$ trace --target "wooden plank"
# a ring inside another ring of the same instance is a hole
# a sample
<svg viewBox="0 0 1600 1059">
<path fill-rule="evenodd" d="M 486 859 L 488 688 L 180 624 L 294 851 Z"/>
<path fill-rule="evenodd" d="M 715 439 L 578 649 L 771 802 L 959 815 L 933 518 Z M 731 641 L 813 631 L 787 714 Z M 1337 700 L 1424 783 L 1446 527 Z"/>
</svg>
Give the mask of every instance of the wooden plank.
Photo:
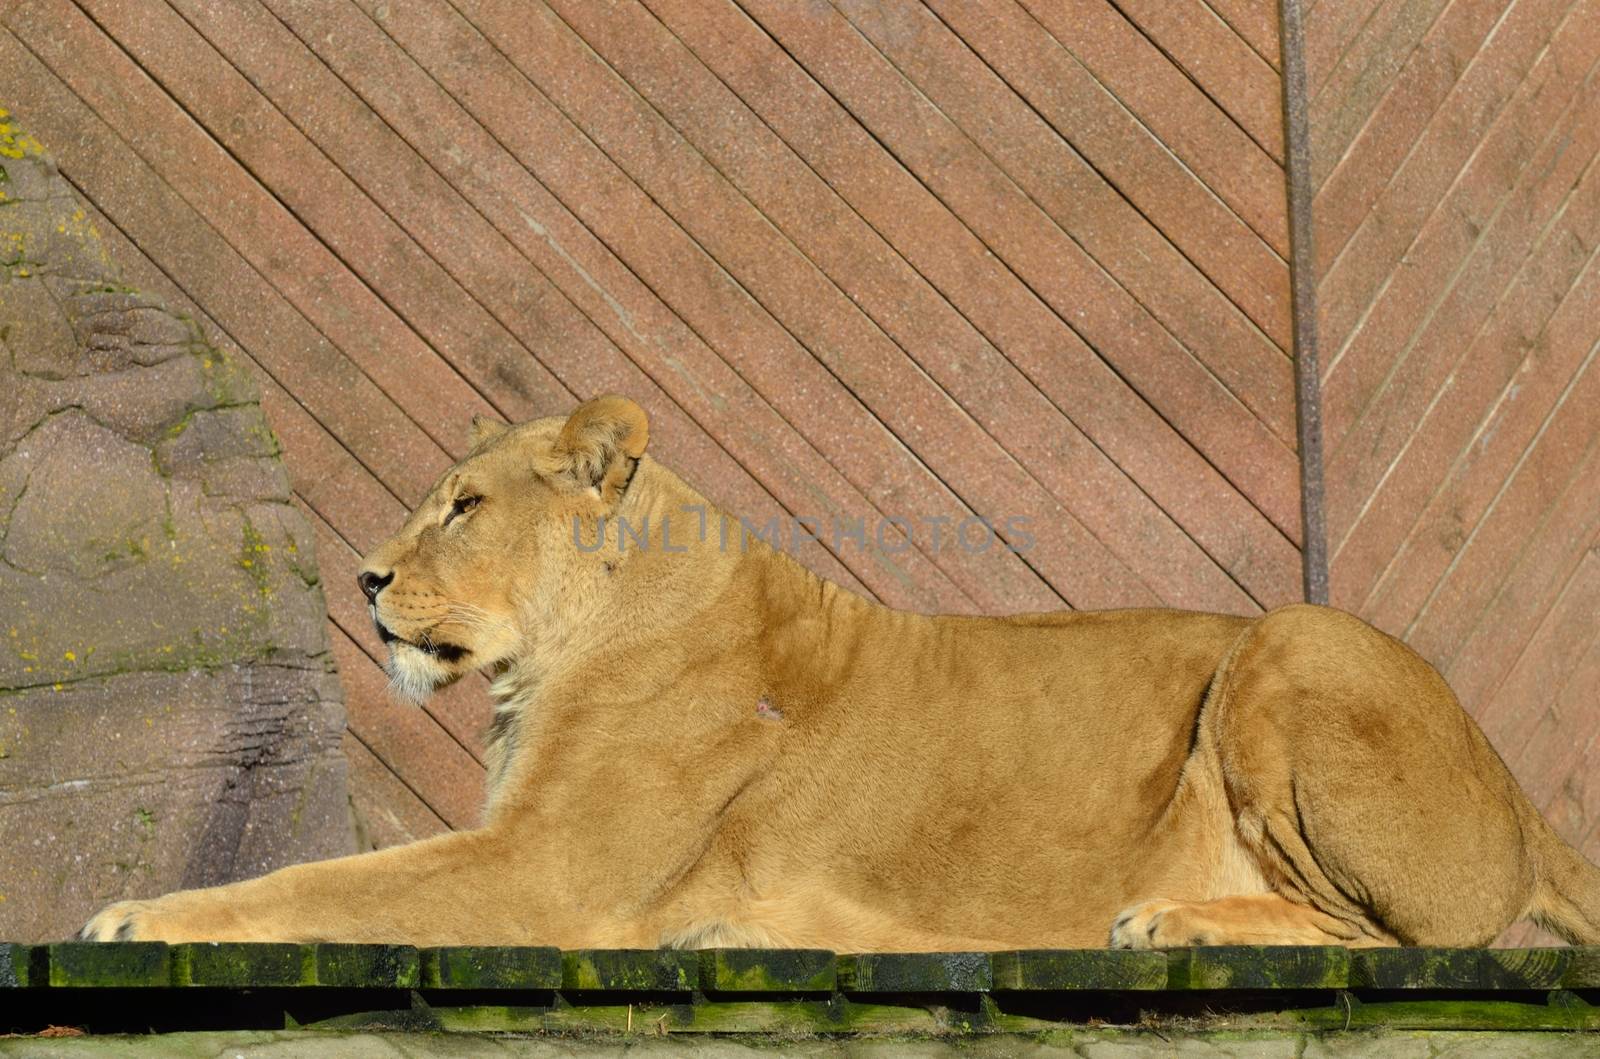
<svg viewBox="0 0 1600 1059">
<path fill-rule="evenodd" d="M 1560 987 L 1573 959 L 1570 948 L 1459 949 L 1407 947 L 1351 951 L 1351 986 L 1378 989 L 1484 989 L 1547 990 Z"/>
<path fill-rule="evenodd" d="M 171 949 L 165 942 L 133 942 L 111 944 L 96 942 L 65 942 L 48 945 L 48 983 L 51 988 L 92 988 L 96 987 L 139 988 L 162 987 L 172 984 Z"/>
<path fill-rule="evenodd" d="M 399 776 L 352 733 L 347 730 L 341 742 L 349 767 L 349 786 L 353 807 L 358 816 L 364 846 L 369 849 L 383 849 L 446 833 L 450 828 Z"/>
<path fill-rule="evenodd" d="M 490 84 L 473 65 L 459 86 L 476 107 L 494 106 L 493 131 L 518 154 L 514 158 L 372 23 L 364 19 L 347 22 L 322 5 L 278 2 L 274 5 L 308 43 L 424 153 L 497 212 L 510 215 L 501 231 L 518 230 L 519 245 L 555 260 L 615 316 L 619 289 L 637 304 L 635 292 L 651 300 L 625 310 L 624 331 L 689 338 L 685 324 L 641 287 L 640 281 L 531 176 L 522 161 L 555 187 L 587 189 L 580 202 L 586 222 L 607 234 L 637 240 L 642 232 L 660 232 L 664 241 L 650 246 L 654 279 L 688 287 L 686 297 L 704 300 L 708 289 L 689 282 L 710 264 L 631 182 L 577 141 L 548 108 L 529 111 L 522 94 L 484 92 Z M 663 388 L 674 389 L 679 400 L 719 410 L 726 421 L 740 421 L 745 439 L 763 450 L 762 478 L 792 484 L 799 513 L 824 518 L 871 510 L 847 478 L 832 467 L 719 357 L 687 341 L 647 361 Z M 967 590 L 1000 606 L 993 583 L 981 584 L 956 564 L 947 572 L 915 547 L 893 554 L 870 548 L 856 571 L 888 600 L 918 609 L 973 610 L 976 605 Z M 887 503 L 895 474 L 872 478 L 884 464 L 907 467 L 904 449 L 883 442 L 885 432 L 870 425 L 858 409 L 843 424 L 818 424 L 817 435 L 830 438 L 836 451 L 858 445 L 838 461 L 898 515 L 905 503 Z M 789 344 L 788 334 L 774 335 L 770 318 L 762 326 L 765 341 L 756 341 L 730 318 L 719 318 L 718 346 L 738 359 L 756 357 L 769 343 Z M 461 37 L 480 42 L 465 56 L 451 57 L 446 48 L 426 48 L 439 62 L 471 58 L 493 62 L 480 38 Z M 553 151 L 547 131 L 561 133 L 580 157 Z M 824 407 L 812 399 L 804 421 L 823 418 Z M 535 115 L 556 123 L 550 131 L 533 122 Z M 750 310 L 742 295 L 731 291 L 743 314 Z M 411 27 L 417 31 L 441 28 L 433 21 Z M 419 124 L 408 119 L 423 112 L 432 120 Z M 909 483 L 931 489 L 926 476 Z M 466 27 L 449 24 L 458 37 Z M 957 587 L 949 574 L 965 577 Z M 584 293 L 566 286 L 569 296 Z"/>
<path fill-rule="evenodd" d="M 1110 283 L 1103 302 L 1088 295 L 1106 279 L 1006 178 L 862 39 L 830 14 L 802 13 L 788 4 L 749 4 L 749 9 L 770 33 L 941 198 L 945 199 L 1008 264 L 1065 318 L 1069 318 L 1149 401 L 1168 418 L 1293 540 L 1299 530 L 1297 471 L 1291 451 L 1161 330 L 1145 324 L 1125 293 Z"/>
<path fill-rule="evenodd" d="M 1600 90 L 1600 71 L 1565 69 L 1559 79 L 1549 76 L 1566 55 L 1558 42 L 1525 81 L 1522 96 L 1496 125 L 1463 175 L 1463 182 L 1446 194 L 1376 289 L 1364 291 L 1354 268 L 1327 282 L 1326 297 L 1357 303 L 1364 314 L 1324 368 L 1324 400 L 1330 447 L 1338 447 L 1394 370 L 1402 371 L 1418 340 L 1437 320 L 1452 321 L 1465 312 L 1480 317 L 1488 311 L 1486 283 L 1499 273 L 1502 287 L 1531 247 L 1596 148 L 1597 124 L 1594 113 Z M 1549 118 L 1551 103 L 1565 95 L 1565 109 Z M 1457 302 L 1441 318 L 1440 310 L 1447 297 Z M 1483 261 L 1500 262 L 1498 269 L 1485 269 Z"/>
<path fill-rule="evenodd" d="M 1183 231 L 1164 233 L 1111 182 L 1080 153 L 1104 138 L 1095 122 L 1084 121 L 1064 135 L 1056 131 L 951 30 L 920 3 L 896 2 L 881 4 L 850 3 L 843 11 L 874 46 L 1119 284 L 1265 420 L 1280 430 L 1286 367 L 1282 351 L 1290 343 L 1286 265 L 1259 240 L 1230 255 L 1218 245 L 1202 239 L 1187 240 Z M 1126 177 L 1136 183 L 1131 198 L 1143 199 L 1145 171 L 1130 170 Z M 1101 147 L 1121 156 L 1120 148 L 1104 143 Z"/>
<path fill-rule="evenodd" d="M 1281 166 L 1284 161 L 1281 86 L 1277 71 L 1204 0 L 1120 0 L 1119 10 L 1150 39 L 1195 82 Z"/>
<path fill-rule="evenodd" d="M 1452 369 L 1450 384 L 1413 429 L 1413 435 L 1369 501 L 1366 511 L 1335 555 L 1334 566 L 1344 568 L 1347 590 L 1372 578 L 1367 557 L 1396 550 L 1420 507 L 1424 508 L 1448 468 L 1450 454 L 1477 455 L 1469 450 L 1475 435 L 1481 438 L 1497 401 L 1511 398 L 1529 359 L 1535 352 L 1574 371 L 1590 354 L 1592 338 L 1561 320 L 1592 318 L 1594 299 L 1600 296 L 1600 263 L 1584 262 L 1600 244 L 1600 169 L 1596 169 L 1583 199 L 1576 199 L 1541 252 L 1532 257 L 1488 324 Z M 1499 548 L 1517 543 L 1522 519 L 1508 512 L 1541 512 L 1565 478 L 1561 455 L 1548 446 L 1533 464 L 1548 469 L 1547 479 L 1531 468 L 1520 470 L 1510 489 L 1522 499 L 1513 505 L 1497 493 L 1495 503 L 1501 513 L 1490 522 L 1488 533 L 1464 511 L 1454 515 L 1457 532 L 1471 534 L 1471 547 L 1495 570 Z M 1438 623 L 1448 609 L 1461 603 L 1456 589 L 1471 591 L 1477 572 L 1456 557 L 1408 626 L 1433 626 L 1431 633 L 1408 633 L 1408 640 L 1437 648 L 1449 641 L 1446 625 L 1459 631 L 1459 622 Z M 1572 432 L 1582 445 L 1590 435 L 1590 414 L 1581 401 L 1564 406 L 1563 427 L 1545 438 L 1550 446 L 1568 443 L 1563 431 Z M 1557 389 L 1562 381 L 1552 378 L 1539 388 Z M 1586 270 L 1573 282 L 1577 268 Z"/>
<path fill-rule="evenodd" d="M 1393 554 L 1448 468 L 1450 455 L 1462 452 L 1498 394 L 1514 380 L 1528 353 L 1539 345 L 1547 327 L 1567 300 L 1576 298 L 1571 311 L 1580 311 L 1593 295 L 1593 270 L 1585 271 L 1588 257 L 1600 238 L 1600 167 L 1591 167 L 1538 247 L 1527 257 L 1477 333 L 1456 344 L 1431 346 L 1427 354 L 1443 360 L 1426 371 L 1435 380 L 1419 393 L 1398 389 L 1382 399 L 1365 452 L 1352 444 L 1336 451 L 1328 461 L 1330 538 L 1337 542 L 1334 565 L 1345 564 L 1345 591 L 1360 600 L 1383 567 L 1382 558 Z M 1575 366 L 1572 349 L 1562 351 Z"/>
<path fill-rule="evenodd" d="M 1586 550 L 1600 540 L 1600 438 L 1574 463 L 1570 486 L 1554 507 L 1526 533 L 1526 542 L 1514 562 L 1505 564 L 1503 577 L 1486 605 L 1476 608 L 1471 629 L 1457 636 L 1440 669 L 1464 702 L 1477 702 L 1487 697 L 1503 678 Z"/>
<path fill-rule="evenodd" d="M 1212 990 L 1314 989 L 1318 990 L 1347 988 L 1351 980 L 1351 949 L 1339 946 L 1205 946 L 1171 951 L 1169 989 Z"/>
<path fill-rule="evenodd" d="M 1279 8 L 1276 0 L 1207 0 L 1209 7 L 1221 18 L 1275 71 L 1281 70 L 1279 27 Z"/>
<path fill-rule="evenodd" d="M 1028 950 L 991 953 L 994 990 L 1032 992 L 1066 990 L 1108 991 L 1115 990 L 1149 991 L 1166 989 L 1169 978 L 1169 959 L 1165 952 L 1146 950 L 1081 949 L 1077 950 Z"/>
<path fill-rule="evenodd" d="M 310 986 L 316 984 L 314 946 L 289 943 L 265 943 L 209 942 L 174 945 L 171 950 L 173 985 L 206 988 L 289 988 Z"/>
<path fill-rule="evenodd" d="M 1324 138 L 1313 138 L 1314 175 L 1318 185 L 1318 274 L 1325 274 L 1449 98 L 1465 102 L 1471 115 L 1469 84 L 1502 81 L 1513 86 L 1532 63 L 1544 41 L 1550 13 L 1567 0 L 1532 0 L 1513 9 L 1504 32 L 1493 32 L 1499 9 L 1486 3 L 1458 3 L 1452 6 L 1425 44 L 1388 87 L 1387 94 L 1349 146 L 1330 147 Z M 1457 105 L 1450 105 L 1448 120 L 1461 118 Z M 1327 129 L 1318 125 L 1319 113 L 1313 106 L 1313 130 Z"/>
<path fill-rule="evenodd" d="M 431 393 L 441 444 L 456 457 L 463 452 L 467 422 L 473 414 L 494 413 L 508 419 L 568 408 L 577 400 L 472 296 L 190 27 L 171 6 L 158 0 L 115 3 L 87 0 L 83 7 L 220 145 L 352 271 L 405 320 L 439 357 L 463 373 L 441 373 L 422 357 L 416 365 L 399 365 L 415 376 L 408 383 Z M 157 109 L 145 117 L 155 126 L 170 123 L 171 115 Z M 403 347 L 387 351 L 394 357 L 406 352 Z"/>
<path fill-rule="evenodd" d="M 1540 55 L 1536 43 L 1528 43 L 1525 53 L 1538 56 L 1531 68 L 1517 63 L 1491 61 L 1493 46 L 1468 71 L 1409 152 L 1320 283 L 1325 307 L 1320 323 L 1323 342 L 1338 350 L 1365 315 L 1371 300 L 1403 259 L 1419 260 L 1409 254 L 1430 219 L 1442 210 L 1472 212 L 1460 205 L 1492 194 L 1486 183 L 1508 189 L 1548 128 L 1561 116 L 1600 53 L 1599 35 L 1580 18 L 1567 18 Z M 1529 41 L 1538 42 L 1549 24 L 1520 25 Z M 1451 275 L 1450 263 L 1428 264 Z"/>
<path fill-rule="evenodd" d="M 980 952 L 934 952 L 930 953 L 866 953 L 837 956 L 838 989 L 842 992 L 866 994 L 897 994 L 943 992 L 989 992 L 994 986 L 990 955 Z"/>
<path fill-rule="evenodd" d="M 1408 64 L 1420 58 L 1426 61 L 1427 45 L 1441 38 L 1428 35 L 1441 11 L 1449 11 L 1443 26 L 1465 26 L 1470 30 L 1491 28 L 1499 12 L 1497 5 L 1481 3 L 1450 4 L 1450 0 L 1389 0 L 1378 7 L 1352 38 L 1327 78 L 1314 88 L 1310 102 L 1313 154 L 1313 184 L 1319 188 L 1379 107 L 1393 99 L 1395 91 L 1406 82 Z M 1463 7 L 1477 7 L 1477 12 L 1463 12 Z M 1477 33 L 1475 39 L 1481 41 L 1485 33 Z"/>
<path fill-rule="evenodd" d="M 1510 750 L 1503 757 L 1535 804 L 1545 804 L 1580 764 L 1586 749 L 1585 733 L 1600 733 L 1600 641 L 1593 632 L 1570 639 L 1558 623 L 1564 620 L 1582 627 L 1600 611 L 1600 554 L 1591 552 L 1585 557 L 1507 677 L 1478 713 L 1483 722 L 1507 733 L 1496 741 Z M 1543 678 L 1531 688 L 1521 683 L 1518 675 L 1538 670 Z"/>
<path fill-rule="evenodd" d="M 590 950 L 569 950 L 562 953 L 563 973 L 562 988 L 569 990 L 619 990 L 633 992 L 690 992 L 700 986 L 699 958 L 697 952 L 668 949 L 594 949 Z"/>
<path fill-rule="evenodd" d="M 1065 78 L 1060 87 L 1067 88 L 1087 72 L 1116 98 L 1117 106 L 1106 107 L 1107 99 L 1088 91 L 1073 96 L 1084 110 L 1069 119 L 1070 111 L 1045 114 L 1063 133 L 1103 123 L 1107 129 L 1115 129 L 1127 118 L 1118 112 L 1124 107 L 1192 172 L 1193 188 L 1176 181 L 1165 191 L 1177 197 L 1161 208 L 1197 208 L 1212 224 L 1213 238 L 1232 231 L 1231 219 L 1204 201 L 1213 195 L 1281 257 L 1288 255 L 1287 226 L 1283 207 L 1281 166 L 1241 130 L 1111 5 L 1103 0 L 990 0 L 964 5 L 938 0 L 935 9 L 981 52 L 999 49 L 1048 63 L 1033 71 L 1035 84 L 1042 74 Z M 1089 155 L 1102 172 L 1113 173 L 1148 150 L 1140 139 L 1120 140 L 1130 159 Z M 1076 62 L 1062 65 L 1023 38 L 1056 46 Z M 1009 63 L 1008 80 L 1025 71 Z M 1195 189 L 1209 190 L 1210 195 L 1195 197 Z M 1058 99 L 1057 95 L 1038 92 L 1041 98 Z"/>
<path fill-rule="evenodd" d="M 986 549 L 981 559 L 994 558 L 993 575 L 1016 587 L 1023 599 L 1048 600 L 1029 583 L 1037 573 L 1074 606 L 1097 608 L 1158 599 L 1142 580 L 970 417 L 804 252 L 805 246 L 792 241 L 637 96 L 544 3 L 508 5 L 467 1 L 456 6 L 561 112 L 773 316 L 794 341 L 771 347 L 759 364 L 742 364 L 745 375 L 775 393 L 790 386 L 840 407 L 851 397 L 859 401 L 966 506 L 941 506 L 955 522 L 988 511 L 1001 527 L 1001 513 L 1025 513 L 1033 541 L 1024 563 L 1002 548 Z M 862 253 L 842 247 L 843 255 L 859 268 L 875 266 L 888 248 L 879 246 Z M 628 260 L 645 261 L 651 249 L 619 242 L 614 244 Z M 687 319 L 702 331 L 717 325 L 712 310 Z M 392 11 L 394 25 L 415 26 L 412 13 Z M 918 502 L 940 502 L 931 490 Z M 416 47 L 414 54 L 432 56 L 431 49 Z"/>
<path fill-rule="evenodd" d="M 1483 516 L 1520 463 L 1529 458 L 1529 447 L 1554 429 L 1564 445 L 1593 425 L 1567 425 L 1565 419 L 1585 423 L 1584 402 L 1596 386 L 1591 368 L 1595 355 L 1589 328 L 1594 295 L 1588 293 L 1600 280 L 1592 266 L 1546 325 L 1540 337 L 1537 356 L 1525 360 L 1495 399 L 1397 548 L 1391 544 L 1393 558 L 1363 603 L 1362 612 L 1390 627 L 1403 627 L 1416 619 L 1459 554 L 1462 543 L 1478 531 Z M 1539 457 L 1539 462 L 1556 474 L 1569 452 Z"/>
<path fill-rule="evenodd" d="M 1059 33 L 1091 34 L 1073 51 L 1047 34 L 1029 14 L 1006 0 L 991 12 L 959 3 L 936 8 L 940 17 L 967 45 L 954 53 L 976 52 L 990 68 L 968 90 L 991 84 L 996 74 L 1135 209 L 1281 346 L 1288 344 L 1286 272 L 1274 231 L 1284 225 L 1281 171 L 1135 30 L 1098 0 L 1084 6 L 1083 20 L 1052 26 Z M 1119 91 L 1138 90 L 1149 81 L 1172 81 L 1158 97 L 1177 95 L 1158 105 L 1171 112 L 1184 99 L 1201 126 L 1208 111 L 1225 127 L 1217 135 L 1238 138 L 1239 166 L 1227 177 L 1262 200 L 1248 203 L 1206 183 L 1215 173 L 1196 174 L 1126 107 L 1095 74 L 1099 73 Z M 939 103 L 950 106 L 959 88 L 950 68 L 922 52 L 920 43 L 931 34 L 914 27 L 897 31 L 882 23 L 892 9 L 859 3 L 849 9 L 860 26 L 916 80 L 940 84 Z M 1060 194 L 1035 164 L 1032 175 L 1017 159 L 1034 137 L 1007 146 L 1002 131 L 986 132 L 987 120 L 966 110 L 951 113 L 1049 209 L 1064 210 Z M 1130 65 L 1141 68 L 1141 80 L 1124 85 L 1116 72 Z M 1069 232 L 1075 236 L 1084 206 L 1080 206 Z M 1158 310 L 1171 298 L 1150 301 Z M 1251 170 L 1253 157 L 1261 161 L 1260 171 Z M 1009 96 L 991 90 L 992 99 Z"/>
<path fill-rule="evenodd" d="M 700 950 L 700 987 L 709 992 L 750 993 L 793 992 L 832 992 L 836 985 L 836 962 L 832 951 L 813 949 L 797 949 L 725 948 Z"/>
<path fill-rule="evenodd" d="M 1102 543 L 1168 604 L 1218 610 L 1250 609 L 1250 601 L 1232 581 L 980 333 L 644 8 L 632 3 L 607 9 L 559 0 L 554 6 L 566 23 L 687 139 L 812 261 L 820 267 L 991 437 Z M 927 456 L 929 449 L 914 442 L 920 430 L 899 428 L 898 419 L 909 414 L 902 386 L 862 384 L 850 374 L 844 380 L 884 416 L 897 435 Z M 642 99 L 609 106 L 622 123 L 616 134 L 630 140 Z M 562 84 L 582 58 L 529 57 L 524 67 L 563 69 Z M 605 87 L 574 87 L 574 114 L 606 95 Z M 1038 498 L 1025 506 L 983 505 L 989 510 L 1041 511 Z M 1031 549 L 1027 561 L 1047 577 L 1053 570 Z M 601 140 L 613 157 L 622 158 L 629 149 Z M 1042 551 L 1059 533 L 1040 535 Z M 1047 514 L 1033 521 L 1042 526 L 1055 517 Z"/>
<path fill-rule="evenodd" d="M 316 977 L 318 985 L 346 988 L 413 989 L 420 985 L 420 952 L 410 946 L 398 945 L 332 943 L 323 942 L 314 946 Z"/>
<path fill-rule="evenodd" d="M 1585 553 L 1508 670 L 1504 680 L 1473 711 L 1480 724 L 1505 749 L 1504 758 L 1519 776 L 1537 777 L 1538 772 L 1519 770 L 1519 766 L 1541 764 L 1540 758 L 1549 747 L 1548 742 L 1535 746 L 1535 737 L 1552 713 L 1567 713 L 1558 707 L 1565 676 L 1581 672 L 1580 666 L 1596 635 L 1592 616 L 1600 612 L 1600 554 Z M 1592 719 L 1597 706 L 1588 705 L 1575 716 L 1551 718 L 1570 722 L 1573 731 L 1588 731 L 1581 722 Z M 1576 745 L 1576 756 L 1581 756 L 1585 740 L 1573 740 L 1569 731 L 1566 743 Z M 1548 792 L 1530 793 L 1537 805 L 1547 800 Z M 1570 709 L 1574 698 L 1581 696 L 1569 694 L 1564 705 Z M 1565 777 L 1565 770 L 1554 775 Z"/>
<path fill-rule="evenodd" d="M 1334 3 L 1323 3 L 1318 0 L 1309 0 L 1304 6 L 1307 76 L 1307 89 L 1313 96 L 1319 91 L 1360 29 L 1384 0 L 1344 0 Z"/>
<path fill-rule="evenodd" d="M 274 153 L 290 154 L 303 134 L 414 240 L 493 315 L 494 322 L 474 341 L 495 345 L 494 360 L 468 372 L 505 413 L 520 418 L 566 410 L 578 397 L 613 391 L 630 394 L 651 412 L 653 453 L 700 486 L 713 502 L 762 523 L 791 513 L 739 461 L 740 451 L 719 445 L 546 276 L 520 246 L 488 220 L 267 11 L 254 4 L 216 5 L 177 0 L 185 17 L 297 126 L 281 132 L 285 147 L 274 136 L 259 144 L 259 160 L 220 112 L 213 131 L 254 167 L 266 166 Z M 801 548 L 796 556 L 822 575 L 858 591 L 868 590 L 823 546 Z M 509 356 L 511 345 L 496 328 L 508 330 L 529 354 Z M 600 299 L 628 315 L 624 302 L 605 294 Z M 196 92 L 196 105 L 217 89 L 210 84 Z M 597 286 L 586 282 L 581 289 L 595 295 Z M 519 218 L 516 230 L 528 232 Z"/>
<path fill-rule="evenodd" d="M 562 953 L 553 947 L 453 946 L 421 950 L 421 981 L 424 988 L 445 989 L 556 989 L 562 986 Z"/>
<path fill-rule="evenodd" d="M 1056 314 L 998 260 L 949 207 L 883 150 L 860 124 L 767 35 L 733 8 L 678 0 L 647 0 L 654 14 L 924 276 L 1104 452 L 1165 510 L 1263 606 L 1298 597 L 1298 557 L 1293 548 L 1194 448 L 1118 377 L 1066 323 L 1076 317 Z"/>
</svg>

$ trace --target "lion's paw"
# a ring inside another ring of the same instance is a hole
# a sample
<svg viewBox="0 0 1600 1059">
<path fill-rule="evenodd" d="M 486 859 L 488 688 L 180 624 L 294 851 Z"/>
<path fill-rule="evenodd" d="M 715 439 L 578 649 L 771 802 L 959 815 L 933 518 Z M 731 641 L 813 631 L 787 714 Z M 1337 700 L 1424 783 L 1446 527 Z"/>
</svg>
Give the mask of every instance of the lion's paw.
<svg viewBox="0 0 1600 1059">
<path fill-rule="evenodd" d="M 1159 899 L 1144 902 L 1126 909 L 1115 918 L 1110 931 L 1110 947 L 1132 949 L 1141 948 L 1159 949 L 1208 944 L 1206 933 L 1195 924 L 1187 922 L 1186 907 L 1181 903 Z"/>
<path fill-rule="evenodd" d="M 104 942 L 152 940 L 148 927 L 154 901 L 129 900 L 115 903 L 108 906 L 92 917 L 79 933 L 79 940 Z"/>
</svg>

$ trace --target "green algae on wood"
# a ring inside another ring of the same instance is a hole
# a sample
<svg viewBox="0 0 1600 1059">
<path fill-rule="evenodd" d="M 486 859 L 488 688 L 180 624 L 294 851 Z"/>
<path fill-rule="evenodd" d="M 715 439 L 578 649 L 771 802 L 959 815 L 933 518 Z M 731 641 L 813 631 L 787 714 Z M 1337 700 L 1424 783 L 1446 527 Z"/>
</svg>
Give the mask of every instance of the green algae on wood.
<svg viewBox="0 0 1600 1059">
<path fill-rule="evenodd" d="M 0 989 L 40 986 L 48 982 L 48 960 L 46 950 L 42 947 L 10 943 L 0 943 Z"/>
<path fill-rule="evenodd" d="M 836 987 L 835 955 L 829 950 L 799 949 L 709 949 L 700 951 L 700 986 L 707 991 L 738 992 L 830 992 Z"/>
<path fill-rule="evenodd" d="M 48 945 L 49 986 L 73 988 L 94 987 L 163 987 L 172 984 L 170 946 L 160 942 L 67 942 Z"/>
<path fill-rule="evenodd" d="M 690 992 L 698 985 L 698 957 L 693 951 L 664 949 L 594 949 L 562 952 L 562 988 L 570 990 L 608 990 Z"/>
<path fill-rule="evenodd" d="M 858 1034 L 900 1034 L 927 1036 L 968 1032 L 972 1027 L 962 1025 L 970 1016 L 938 1013 L 923 1007 L 851 1003 L 840 1000 L 763 1000 L 561 1006 L 556 1008 L 482 1005 L 459 1007 L 436 1006 L 432 1010 L 445 1029 L 458 1032 L 608 1034 L 638 1037 L 654 1037 L 682 1033 L 705 1034 L 744 1033 L 783 1037 Z"/>
<path fill-rule="evenodd" d="M 1054 990 L 1146 991 L 1165 989 L 1168 983 L 1168 956 L 1162 952 L 1146 950 L 1077 949 L 1073 950 L 1027 950 L 995 953 L 990 955 L 994 989 L 1023 991 Z"/>
<path fill-rule="evenodd" d="M 316 953 L 313 946 L 284 943 L 190 943 L 172 946 L 173 985 L 183 986 L 247 988 L 309 986 L 317 983 Z"/>
<path fill-rule="evenodd" d="M 542 1006 L 506 1005 L 474 1005 L 435 1005 L 431 1010 L 443 1030 L 455 1033 L 539 1033 L 554 1029 L 576 1029 L 609 1030 L 613 1028 L 609 1022 L 603 1026 L 555 1026 L 550 1024 L 551 1008 Z"/>
<path fill-rule="evenodd" d="M 558 949 L 551 947 L 452 946 L 428 949 L 422 951 L 422 985 L 426 988 L 455 989 L 559 989 L 563 983 L 562 957 Z"/>
<path fill-rule="evenodd" d="M 992 989 L 993 977 L 988 954 L 976 952 L 870 953 L 839 955 L 837 962 L 838 988 L 846 992 L 867 993 L 980 992 Z"/>
<path fill-rule="evenodd" d="M 1571 949 L 1555 948 L 1488 950 L 1409 947 L 1360 950 L 1352 954 L 1351 984 L 1358 987 L 1388 989 L 1551 989 L 1562 985 L 1573 958 Z"/>
<path fill-rule="evenodd" d="M 1321 1031 L 1366 1030 L 1412 1031 L 1423 1030 L 1600 1031 L 1600 1008 L 1579 1004 L 1521 1003 L 1507 1000 L 1459 999 L 1424 999 L 1368 1003 L 1341 992 L 1339 1002 L 1330 1007 L 1239 1016 L 1236 1021 L 1238 1026 L 1257 1028 L 1303 1028 Z"/>
<path fill-rule="evenodd" d="M 1567 950 L 1570 954 L 1570 962 L 1564 975 L 1562 985 L 1570 989 L 1600 989 L 1600 946 L 1576 946 Z"/>
<path fill-rule="evenodd" d="M 316 981 L 319 985 L 356 988 L 416 988 L 420 981 L 420 955 L 414 947 L 399 945 L 351 944 L 324 944 L 315 946 Z"/>
<path fill-rule="evenodd" d="M 1340 989 L 1349 985 L 1351 970 L 1350 950 L 1340 946 L 1205 946 L 1169 951 L 1169 974 L 1167 987 L 1176 990 L 1215 990 Z"/>
</svg>

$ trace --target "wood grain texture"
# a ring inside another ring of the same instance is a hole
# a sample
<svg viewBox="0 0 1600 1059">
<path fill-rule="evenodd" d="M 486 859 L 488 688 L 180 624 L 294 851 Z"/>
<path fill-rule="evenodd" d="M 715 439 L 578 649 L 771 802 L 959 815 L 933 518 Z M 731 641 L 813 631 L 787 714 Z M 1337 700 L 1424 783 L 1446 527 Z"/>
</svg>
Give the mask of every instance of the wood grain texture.
<svg viewBox="0 0 1600 1059">
<path fill-rule="evenodd" d="M 1600 5 L 1589 0 L 1363 0 L 1318 4 L 1307 18 L 1312 104 L 1318 285 L 1332 600 L 1409 643 L 1441 669 L 1517 776 L 1564 836 L 1594 856 L 1600 792 L 1592 783 L 1600 682 L 1594 651 L 1600 547 L 1600 316 L 1600 166 Z M 1511 940 L 1540 937 L 1520 928 Z"/>
</svg>

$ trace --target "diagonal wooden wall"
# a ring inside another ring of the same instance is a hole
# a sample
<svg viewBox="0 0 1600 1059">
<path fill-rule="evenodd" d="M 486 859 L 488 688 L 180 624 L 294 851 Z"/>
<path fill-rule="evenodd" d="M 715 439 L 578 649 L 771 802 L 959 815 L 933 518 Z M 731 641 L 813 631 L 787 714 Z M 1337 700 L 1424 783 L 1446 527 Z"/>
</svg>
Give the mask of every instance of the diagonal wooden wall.
<svg viewBox="0 0 1600 1059">
<path fill-rule="evenodd" d="M 1600 857 L 1600 586 L 1600 264 L 1600 65 L 1600 5 L 1590 0 L 1320 0 L 1306 14 L 1326 455 L 1325 469 L 1333 601 L 1409 642 L 1442 670 L 1531 794 L 1566 837 Z"/>
<path fill-rule="evenodd" d="M 598 391 L 629 392 L 650 409 L 655 450 L 720 503 L 752 516 L 911 518 L 914 539 L 901 551 L 811 546 L 802 557 L 821 573 L 899 607 L 967 612 L 1162 604 L 1249 613 L 1299 597 L 1299 499 L 1275 5 L 1264 0 L 546 0 L 25 0 L 0 7 L 0 98 L 51 147 L 134 281 L 188 308 L 222 344 L 255 365 L 302 504 L 315 524 L 350 719 L 349 753 L 371 840 L 379 846 L 474 821 L 481 789 L 482 683 L 468 682 L 417 713 L 387 703 L 376 644 L 352 583 L 358 555 L 388 533 L 462 447 L 469 416 L 553 414 Z M 934 547 L 930 527 L 977 516 L 1028 518 L 1036 544 L 1024 554 Z"/>
</svg>

